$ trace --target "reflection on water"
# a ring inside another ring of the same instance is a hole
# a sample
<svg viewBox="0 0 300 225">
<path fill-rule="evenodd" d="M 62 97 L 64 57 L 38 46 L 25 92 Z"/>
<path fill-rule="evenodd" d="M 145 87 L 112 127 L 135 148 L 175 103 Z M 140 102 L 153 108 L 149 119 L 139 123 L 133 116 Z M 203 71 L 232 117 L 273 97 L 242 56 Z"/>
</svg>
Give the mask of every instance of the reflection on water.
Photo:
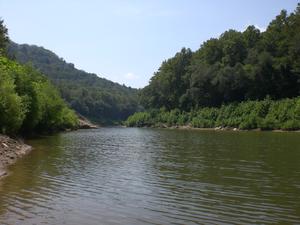
<svg viewBox="0 0 300 225">
<path fill-rule="evenodd" d="M 300 223 L 300 133 L 228 132 L 119 128 L 102 128 L 104 129 L 78 131 L 29 141 L 35 148 L 33 152 L 11 167 L 12 175 L 0 181 L 0 224 L 161 224 L 200 224 L 204 223 L 245 224 L 262 223 L 266 224 L 283 223 Z"/>
</svg>

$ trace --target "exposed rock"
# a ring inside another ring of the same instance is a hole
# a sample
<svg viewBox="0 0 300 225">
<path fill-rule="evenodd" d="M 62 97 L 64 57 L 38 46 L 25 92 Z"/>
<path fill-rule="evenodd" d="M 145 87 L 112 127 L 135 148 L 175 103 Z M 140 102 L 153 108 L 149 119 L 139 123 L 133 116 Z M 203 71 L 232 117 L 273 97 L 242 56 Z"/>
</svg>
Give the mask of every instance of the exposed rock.
<svg viewBox="0 0 300 225">
<path fill-rule="evenodd" d="M 7 173 L 4 169 L 2 169 L 0 168 L 0 178 L 8 174 Z"/>
<path fill-rule="evenodd" d="M 18 140 L 7 137 L 9 136 L 1 135 L 0 133 L 0 178 L 8 173 L 6 171 L 6 167 L 16 162 L 16 160 L 31 151 L 32 147 L 28 145 L 24 144 L 23 140 Z"/>
<path fill-rule="evenodd" d="M 79 114 L 77 114 L 79 119 L 79 122 L 78 129 L 95 129 L 99 128 L 99 126 L 94 124 L 86 118 L 83 116 Z"/>
<path fill-rule="evenodd" d="M 8 148 L 8 146 L 4 143 L 2 143 L 2 146 L 6 148 Z"/>
</svg>

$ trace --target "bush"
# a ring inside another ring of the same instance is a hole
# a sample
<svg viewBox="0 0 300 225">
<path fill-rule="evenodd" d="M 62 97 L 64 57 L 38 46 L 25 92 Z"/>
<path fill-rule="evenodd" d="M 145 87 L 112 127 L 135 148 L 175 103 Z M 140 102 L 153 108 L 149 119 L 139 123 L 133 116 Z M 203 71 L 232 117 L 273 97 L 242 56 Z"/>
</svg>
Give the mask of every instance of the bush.
<svg viewBox="0 0 300 225">
<path fill-rule="evenodd" d="M 246 130 L 260 128 L 264 130 L 280 129 L 287 130 L 295 130 L 300 129 L 300 97 L 292 99 L 286 99 L 275 101 L 268 98 L 261 101 L 246 101 L 238 104 L 234 103 L 226 105 L 223 105 L 219 108 L 202 108 L 188 112 L 181 112 L 177 109 L 170 111 L 166 111 L 165 109 L 157 110 L 151 110 L 151 113 L 143 112 L 145 113 L 137 113 L 127 119 L 126 123 L 132 126 L 144 126 L 165 124 L 169 126 L 181 125 L 190 125 L 197 128 L 211 128 L 219 126 L 224 127 L 234 127 Z"/>
<path fill-rule="evenodd" d="M 15 86 L 12 79 L 10 79 L 4 71 L 0 71 L 0 128 L 2 133 L 6 133 L 11 134 L 17 132 L 20 128 L 25 117 L 26 109 L 25 104 L 23 104 L 22 99 L 22 98 L 15 93 Z"/>
<path fill-rule="evenodd" d="M 291 130 L 289 131 L 296 130 L 300 130 L 300 121 L 293 120 L 289 120 L 285 122 L 281 127 L 282 130 Z"/>
<path fill-rule="evenodd" d="M 44 76 L 30 67 L 20 65 L 3 57 L 0 57 L 0 128 L 2 133 L 13 134 L 20 132 L 51 131 L 74 127 L 77 126 L 78 121 L 77 117 L 73 111 L 69 109 L 59 95 L 57 91 Z"/>
<path fill-rule="evenodd" d="M 125 125 L 131 127 L 138 127 L 149 126 L 150 124 L 150 117 L 151 119 L 150 113 L 146 112 L 139 112 L 137 113 L 136 113 L 131 116 L 125 121 Z"/>
</svg>

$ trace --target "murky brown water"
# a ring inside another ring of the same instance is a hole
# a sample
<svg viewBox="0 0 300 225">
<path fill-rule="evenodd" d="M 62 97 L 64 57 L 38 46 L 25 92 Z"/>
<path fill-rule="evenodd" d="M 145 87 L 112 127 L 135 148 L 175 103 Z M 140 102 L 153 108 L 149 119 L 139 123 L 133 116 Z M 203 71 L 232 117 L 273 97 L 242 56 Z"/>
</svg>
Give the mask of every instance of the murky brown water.
<svg viewBox="0 0 300 225">
<path fill-rule="evenodd" d="M 11 168 L 12 174 L 0 182 L 0 224 L 68 224 L 72 225 L 107 224 L 231 224 L 275 224 L 300 224 L 300 133 L 242 132 L 222 132 L 123 128 L 104 128 L 97 130 L 86 130 L 60 134 L 55 136 L 29 141 L 36 149 Z"/>
</svg>

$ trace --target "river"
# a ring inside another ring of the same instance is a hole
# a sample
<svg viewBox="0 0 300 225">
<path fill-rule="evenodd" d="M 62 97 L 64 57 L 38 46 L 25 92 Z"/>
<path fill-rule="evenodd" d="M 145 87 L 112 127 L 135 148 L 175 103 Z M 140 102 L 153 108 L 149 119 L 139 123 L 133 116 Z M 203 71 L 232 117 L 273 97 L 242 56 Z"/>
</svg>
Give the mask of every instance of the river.
<svg viewBox="0 0 300 225">
<path fill-rule="evenodd" d="M 11 175 L 0 181 L 0 224 L 66 224 L 70 225 L 127 224 L 131 225 L 140 224 L 273 224 L 291 224 L 300 223 L 300 133 L 248 132 L 237 132 L 229 131 L 223 132 L 188 130 L 151 129 L 135 128 L 102 128 L 95 130 L 81 130 L 27 141 L 35 148 L 32 152 L 10 167 Z"/>
</svg>

